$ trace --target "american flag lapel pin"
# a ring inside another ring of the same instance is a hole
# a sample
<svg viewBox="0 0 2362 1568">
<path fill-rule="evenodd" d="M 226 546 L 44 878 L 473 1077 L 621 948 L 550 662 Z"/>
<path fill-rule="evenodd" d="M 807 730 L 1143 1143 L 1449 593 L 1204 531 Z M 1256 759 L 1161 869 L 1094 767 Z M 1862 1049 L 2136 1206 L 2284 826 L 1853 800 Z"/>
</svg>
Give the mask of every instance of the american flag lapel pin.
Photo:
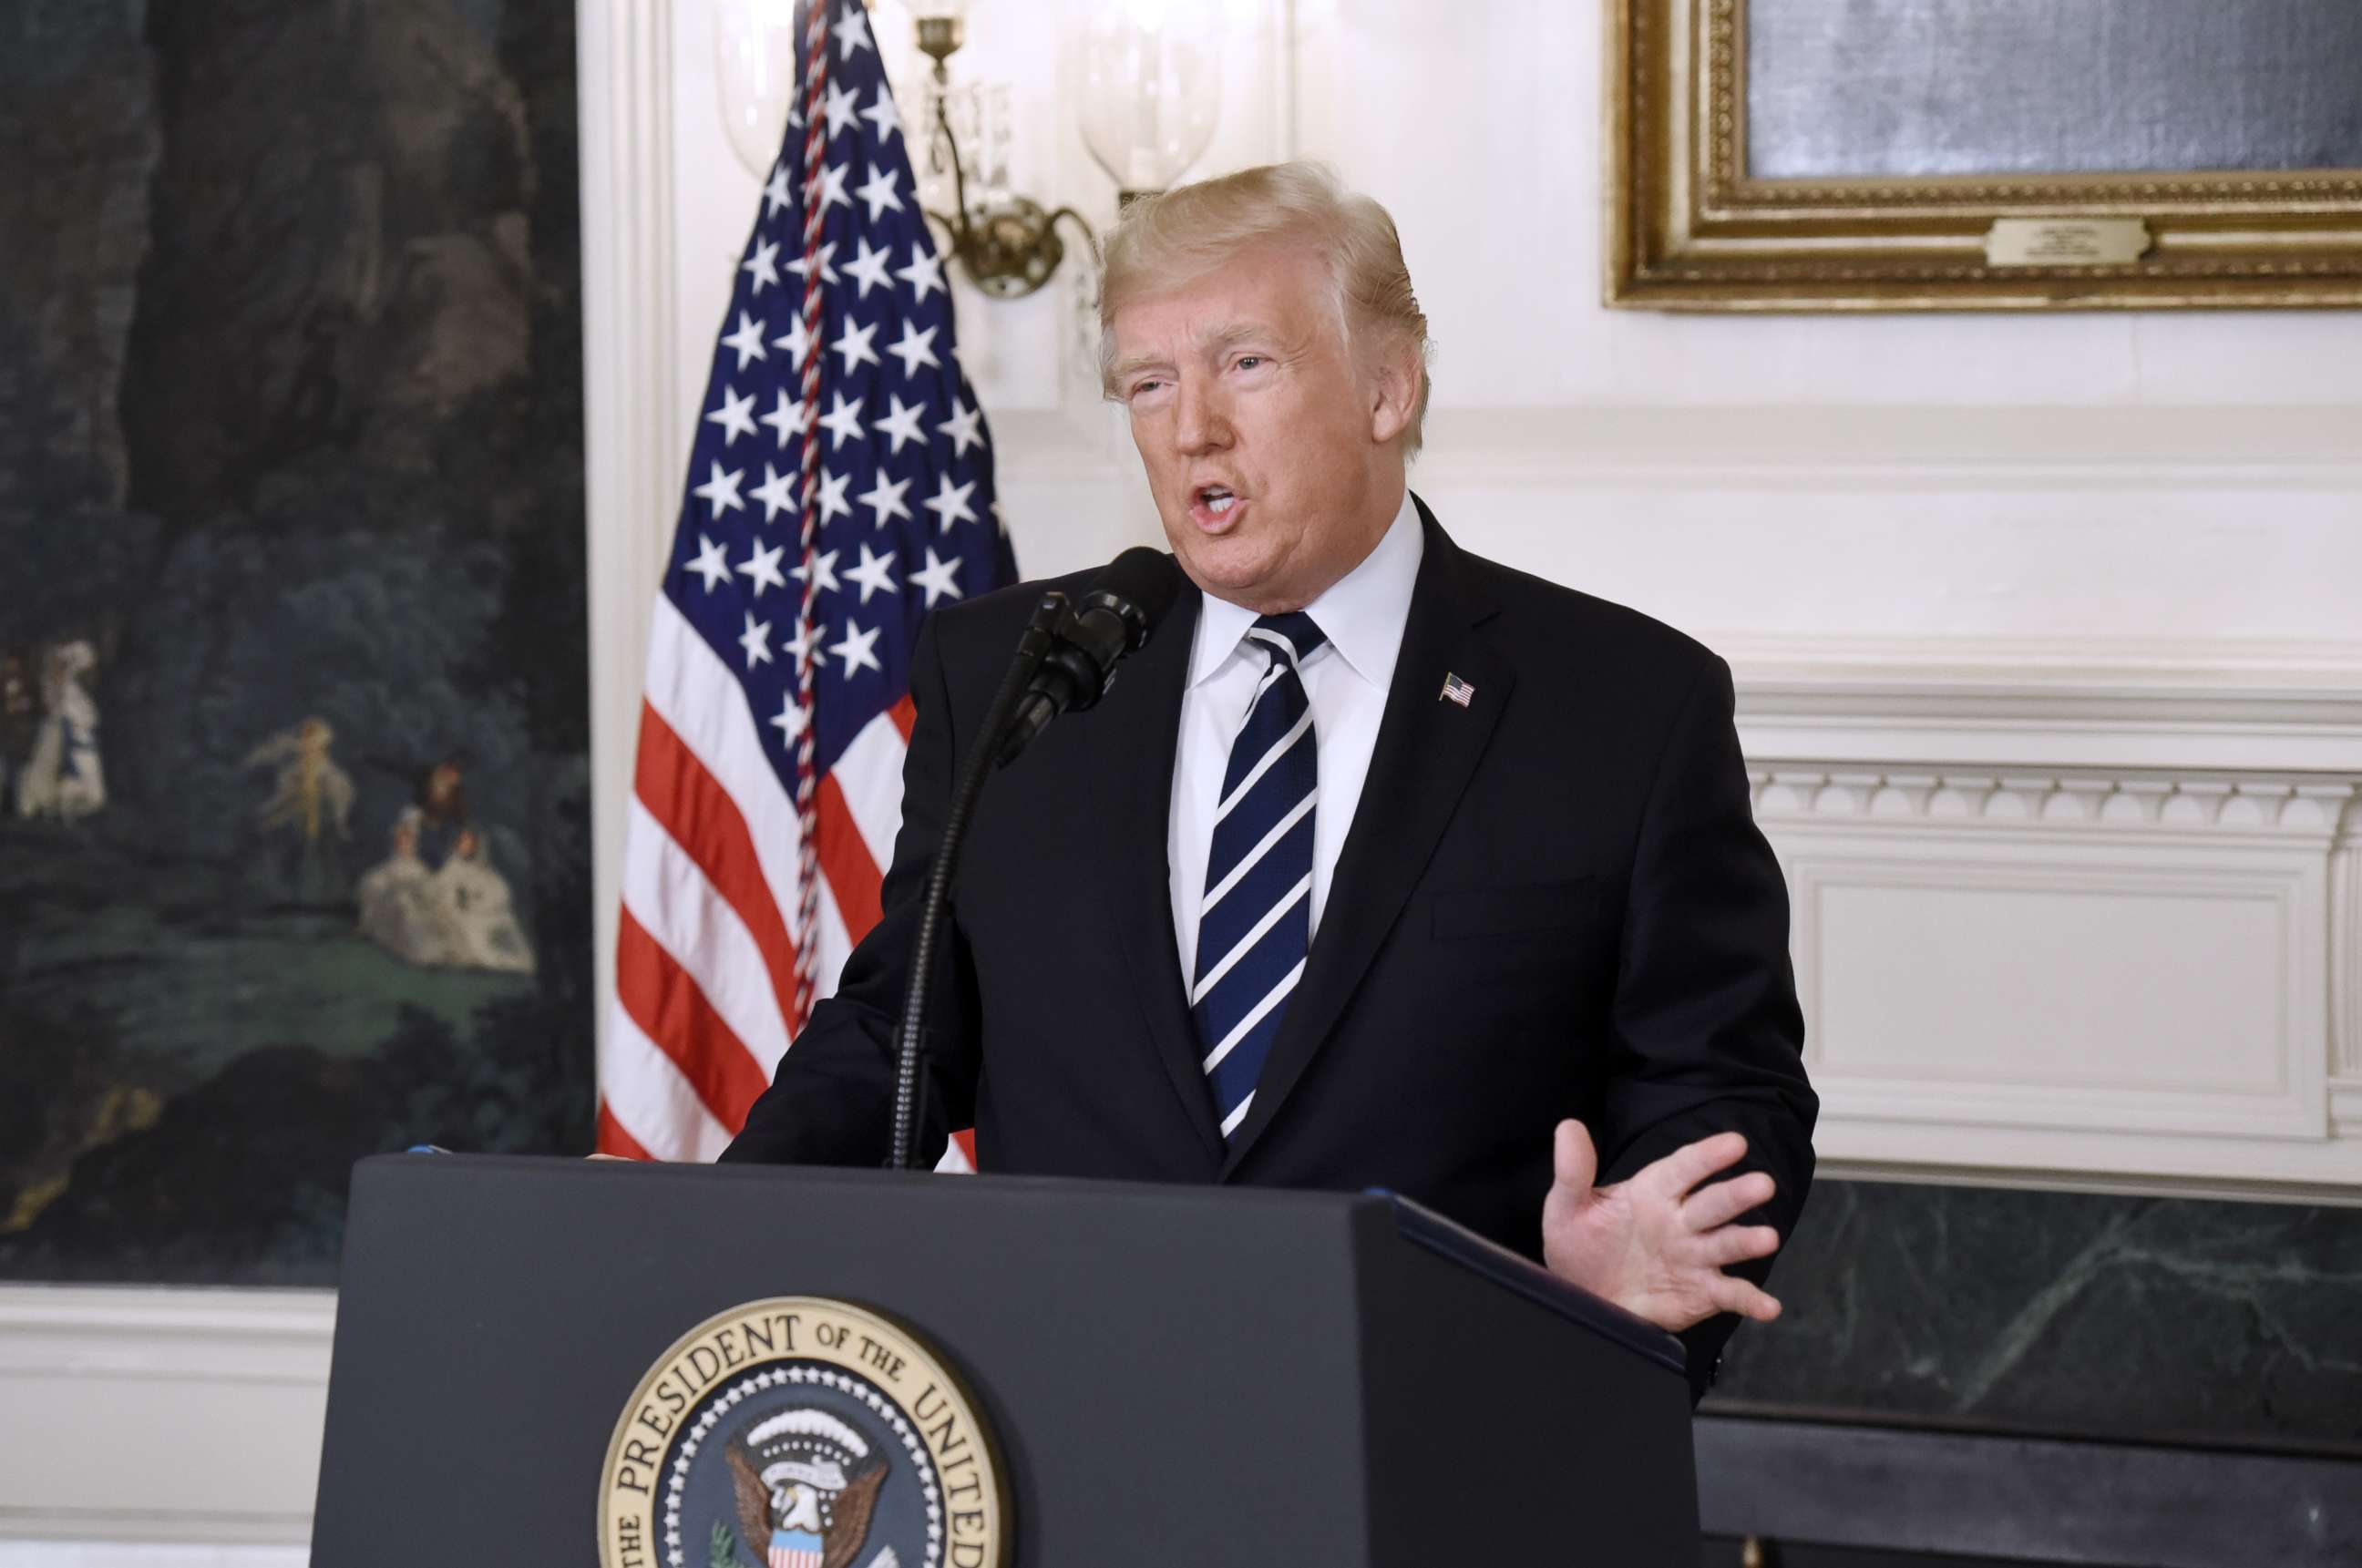
<svg viewBox="0 0 2362 1568">
<path fill-rule="evenodd" d="M 1448 671 L 1438 700 L 1448 700 L 1465 709 L 1469 707 L 1474 692 L 1473 685 L 1460 678 L 1455 674 Z"/>
</svg>

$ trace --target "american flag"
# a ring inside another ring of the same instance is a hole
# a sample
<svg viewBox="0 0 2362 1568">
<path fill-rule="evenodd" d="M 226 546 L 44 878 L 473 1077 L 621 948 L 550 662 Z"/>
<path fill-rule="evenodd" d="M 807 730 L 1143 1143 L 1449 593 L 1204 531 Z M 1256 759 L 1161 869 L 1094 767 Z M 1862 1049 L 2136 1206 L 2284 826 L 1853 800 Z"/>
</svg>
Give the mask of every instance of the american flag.
<svg viewBox="0 0 2362 1568">
<path fill-rule="evenodd" d="M 859 0 L 799 7 L 800 97 L 736 273 L 699 421 L 670 562 L 655 612 L 623 874 L 616 992 L 600 1056 L 599 1148 L 608 1153 L 670 1160 L 711 1160 L 740 1126 L 817 996 L 831 989 L 851 947 L 874 923 L 900 816 L 902 762 L 912 721 L 908 663 L 921 622 L 930 610 L 1015 580 L 995 500 L 991 445 L 955 350 L 953 310 L 940 259 L 920 208 L 906 136 Z"/>
</svg>

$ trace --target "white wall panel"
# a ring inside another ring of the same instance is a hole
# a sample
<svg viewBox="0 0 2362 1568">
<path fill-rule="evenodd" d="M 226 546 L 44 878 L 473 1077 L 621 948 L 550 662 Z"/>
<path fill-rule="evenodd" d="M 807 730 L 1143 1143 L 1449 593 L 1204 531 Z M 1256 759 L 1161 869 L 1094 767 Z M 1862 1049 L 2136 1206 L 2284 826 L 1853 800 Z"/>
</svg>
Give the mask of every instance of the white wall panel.
<svg viewBox="0 0 2362 1568">
<path fill-rule="evenodd" d="M 2352 911 L 2337 894 L 2353 859 L 2357 787 L 2312 777 L 2196 776 L 2077 769 L 1985 773 L 1821 764 L 1766 766 L 1757 776 L 1756 813 L 1781 854 L 1794 905 L 1794 946 L 1809 1033 L 1807 1062 L 1824 1099 L 1824 1157 L 1937 1167 L 2278 1182 L 2351 1196 L 2362 1183 L 2362 1129 L 2337 1112 L 2339 1086 L 2353 1077 L 2333 1011 L 2357 950 Z"/>
<path fill-rule="evenodd" d="M 1879 867 L 1805 862 L 1793 866 L 1801 925 L 1817 966 L 1804 978 L 1814 1006 L 1814 1064 L 1858 1087 L 1875 1080 L 1928 1099 L 1930 1115 L 1955 1121 L 1959 1099 L 1981 1099 L 2025 1121 L 2089 1124 L 2076 1096 L 2091 1088 L 2154 1097 L 2172 1131 L 2280 1130 L 2319 1134 L 2320 1110 L 2292 1100 L 2283 977 L 2288 956 L 2289 889 L 2269 879 L 2159 874 L 2141 857 L 2080 867 L 1981 856 L 1968 865 L 1927 855 Z"/>
</svg>

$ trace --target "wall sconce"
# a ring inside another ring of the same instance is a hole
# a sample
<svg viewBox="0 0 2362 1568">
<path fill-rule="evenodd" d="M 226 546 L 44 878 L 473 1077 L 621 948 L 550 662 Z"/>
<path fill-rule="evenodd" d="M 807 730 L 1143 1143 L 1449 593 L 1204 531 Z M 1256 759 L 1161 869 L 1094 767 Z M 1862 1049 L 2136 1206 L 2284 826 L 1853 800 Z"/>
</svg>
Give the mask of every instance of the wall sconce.
<svg viewBox="0 0 2362 1568">
<path fill-rule="evenodd" d="M 1222 21 L 1200 0 L 1099 0 L 1085 33 L 1081 127 L 1087 149 L 1118 185 L 1120 205 L 1169 187 L 1206 150 L 1220 116 Z M 925 213 L 942 232 L 948 254 L 981 292 L 996 299 L 1019 299 L 1038 291 L 1062 265 L 1067 248 L 1055 226 L 1070 218 L 1096 259 L 1097 238 L 1087 220 L 1070 205 L 1052 209 L 1005 188 L 1006 89 L 967 94 L 957 115 L 946 61 L 964 43 L 969 0 L 911 0 L 918 49 L 934 61 L 927 157 L 937 175 L 949 164 L 953 211 Z M 716 0 L 719 107 L 735 153 L 759 178 L 771 169 L 797 89 L 795 0 Z"/>
<path fill-rule="evenodd" d="M 967 163 L 953 125 L 947 60 L 964 43 L 966 0 L 920 0 L 915 8 L 918 48 L 933 60 L 933 121 L 930 157 L 948 157 L 953 179 L 954 210 L 949 215 L 930 210 L 925 215 L 943 229 L 949 252 L 981 292 L 997 299 L 1015 299 L 1032 293 L 1051 278 L 1064 259 L 1066 248 L 1054 229 L 1059 218 L 1071 218 L 1095 254 L 1097 239 L 1087 221 L 1069 205 L 1047 211 L 1032 198 L 1002 191 L 970 201 Z M 1005 127 L 987 127 L 989 107 L 979 101 L 978 130 L 1005 134 Z"/>
</svg>

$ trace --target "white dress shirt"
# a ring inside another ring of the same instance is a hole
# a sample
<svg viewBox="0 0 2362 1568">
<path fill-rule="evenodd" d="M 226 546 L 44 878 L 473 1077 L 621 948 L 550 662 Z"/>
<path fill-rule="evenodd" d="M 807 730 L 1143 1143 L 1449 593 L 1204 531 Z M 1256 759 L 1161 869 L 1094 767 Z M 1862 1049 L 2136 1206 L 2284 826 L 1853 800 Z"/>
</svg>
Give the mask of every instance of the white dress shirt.
<svg viewBox="0 0 2362 1568">
<path fill-rule="evenodd" d="M 1310 920 L 1316 933 L 1334 869 L 1363 790 L 1399 650 L 1424 546 L 1420 520 L 1407 491 L 1389 529 L 1364 560 L 1305 608 L 1327 639 L 1300 668 L 1312 713 L 1317 765 Z M 1168 867 L 1174 921 L 1185 990 L 1194 974 L 1198 917 L 1220 789 L 1231 752 L 1268 659 L 1243 639 L 1258 615 L 1253 611 L 1207 594 L 1196 624 L 1180 722 L 1168 823 Z"/>
</svg>

